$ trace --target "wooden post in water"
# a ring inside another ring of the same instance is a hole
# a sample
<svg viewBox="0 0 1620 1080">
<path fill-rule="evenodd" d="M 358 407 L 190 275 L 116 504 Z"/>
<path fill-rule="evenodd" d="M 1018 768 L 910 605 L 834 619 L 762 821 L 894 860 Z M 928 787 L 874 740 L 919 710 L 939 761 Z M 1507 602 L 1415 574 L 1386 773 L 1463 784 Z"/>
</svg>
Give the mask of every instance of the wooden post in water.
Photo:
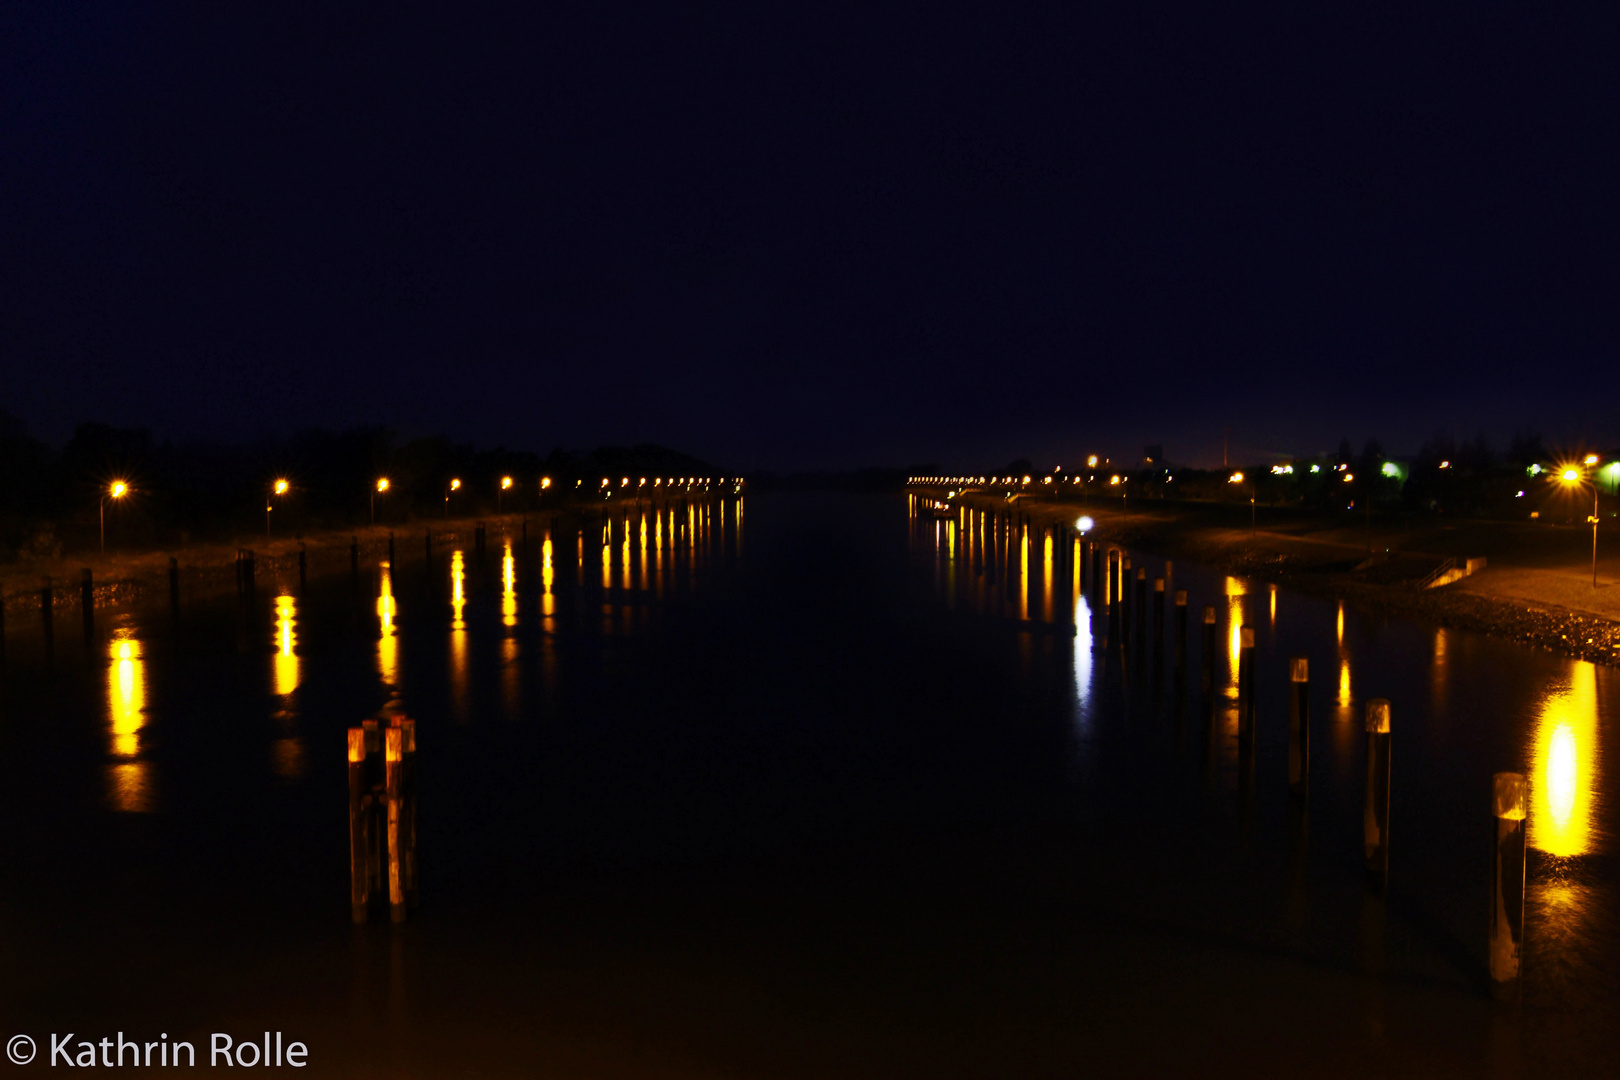
<svg viewBox="0 0 1620 1080">
<path fill-rule="evenodd" d="M 1103 597 L 1104 579 L 1103 561 L 1104 553 L 1102 545 L 1095 541 L 1091 541 L 1091 591 L 1094 601 Z"/>
<path fill-rule="evenodd" d="M 349 808 L 349 824 L 351 847 L 351 909 L 353 922 L 358 925 L 367 922 L 370 899 L 370 868 L 367 820 L 369 811 L 368 792 L 365 775 L 366 745 L 366 733 L 364 728 L 349 728 L 347 733 Z"/>
<path fill-rule="evenodd" d="M 388 560 L 391 568 L 395 566 L 395 539 L 393 531 L 391 529 L 388 534 Z"/>
<path fill-rule="evenodd" d="M 477 565 L 482 566 L 484 560 L 486 537 L 486 528 L 484 522 L 478 522 L 475 527 L 475 557 Z"/>
<path fill-rule="evenodd" d="M 1175 655 L 1174 660 L 1175 670 L 1179 673 L 1184 673 L 1186 661 L 1186 653 L 1188 620 L 1187 589 L 1176 589 L 1174 595 L 1176 627 Z"/>
<path fill-rule="evenodd" d="M 351 538 L 351 546 L 350 550 L 351 560 L 351 573 L 354 578 L 358 580 L 359 572 L 359 549 L 357 535 Z"/>
<path fill-rule="evenodd" d="M 1364 840 L 1366 871 L 1372 883 L 1381 887 L 1387 882 L 1388 866 L 1390 781 L 1391 771 L 1390 734 L 1390 704 L 1388 699 L 1371 699 L 1366 706 L 1367 770 L 1364 809 Z"/>
<path fill-rule="evenodd" d="M 1203 607 L 1202 660 L 1202 693 L 1208 699 L 1212 697 L 1215 689 L 1215 668 L 1217 653 L 1216 609 L 1212 604 Z"/>
<path fill-rule="evenodd" d="M 1297 656 L 1290 659 L 1290 675 L 1291 683 L 1289 737 L 1289 783 L 1291 795 L 1299 799 L 1307 799 L 1309 787 L 1309 666 L 1307 657 Z"/>
<path fill-rule="evenodd" d="M 307 555 L 306 546 L 303 541 L 299 541 L 298 563 L 299 581 L 300 591 L 307 585 Z"/>
<path fill-rule="evenodd" d="M 1156 653 L 1162 654 L 1165 624 L 1165 579 L 1160 577 L 1153 580 L 1153 587 L 1154 629 L 1153 634 L 1154 648 Z"/>
<path fill-rule="evenodd" d="M 85 640 L 88 645 L 94 638 L 94 628 L 95 614 L 93 574 L 91 568 L 81 568 L 81 600 L 82 616 Z"/>
<path fill-rule="evenodd" d="M 1130 639 L 1132 626 L 1130 602 L 1131 559 L 1122 553 L 1120 561 L 1120 570 L 1116 580 L 1116 601 L 1120 617 L 1120 642 L 1122 646 Z"/>
<path fill-rule="evenodd" d="M 1525 888 L 1525 860 L 1526 778 L 1521 774 L 1504 772 L 1493 775 L 1493 812 L 1495 819 L 1495 833 L 1492 854 L 1492 894 L 1488 952 L 1492 996 L 1502 1001 L 1516 997 L 1519 988 Z"/>
<path fill-rule="evenodd" d="M 400 840 L 401 810 L 401 771 L 403 763 L 403 732 L 399 727 L 390 726 L 385 733 L 386 798 L 388 865 L 388 891 L 391 922 L 402 923 L 407 919 L 402 868 L 402 852 Z"/>
<path fill-rule="evenodd" d="M 403 883 L 405 900 L 408 908 L 416 908 L 418 901 L 416 756 L 416 723 L 415 719 L 403 718 L 399 725 L 402 732 L 403 754 L 401 773 L 402 797 L 404 801 L 401 829 L 404 852 Z"/>
<path fill-rule="evenodd" d="M 243 576 L 243 586 L 245 594 L 250 600 L 256 592 L 255 575 L 255 553 L 250 549 L 244 551 Z"/>
<path fill-rule="evenodd" d="M 1147 591 L 1148 585 L 1145 567 L 1137 567 L 1135 583 L 1135 609 L 1133 617 L 1139 635 L 1145 638 L 1147 630 Z"/>
<path fill-rule="evenodd" d="M 425 562 L 431 570 L 433 556 L 433 544 L 431 530 L 430 528 L 424 528 L 424 546 Z"/>
<path fill-rule="evenodd" d="M 1238 731 L 1240 746 L 1249 748 L 1253 744 L 1255 733 L 1255 633 L 1251 626 L 1240 626 L 1240 635 L 1238 686 L 1238 706 L 1239 710 Z"/>
<path fill-rule="evenodd" d="M 171 615 L 173 619 L 178 620 L 180 605 L 180 579 L 178 561 L 177 557 L 170 556 L 169 561 L 169 595 L 171 606 Z"/>
</svg>

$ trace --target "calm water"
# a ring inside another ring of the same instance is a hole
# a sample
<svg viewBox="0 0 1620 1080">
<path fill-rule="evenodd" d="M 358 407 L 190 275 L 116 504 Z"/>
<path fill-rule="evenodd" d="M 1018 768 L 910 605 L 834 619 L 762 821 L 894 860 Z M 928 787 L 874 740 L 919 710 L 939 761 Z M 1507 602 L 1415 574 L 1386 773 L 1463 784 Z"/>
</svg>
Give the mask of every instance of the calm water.
<svg viewBox="0 0 1620 1080">
<path fill-rule="evenodd" d="M 1584 1069 L 1612 1051 L 1620 936 L 1611 671 L 1467 634 L 1363 618 L 1351 609 L 1177 564 L 1170 587 L 1188 589 L 1192 614 L 1186 674 L 1146 636 L 1113 634 L 1040 536 L 996 532 L 984 519 L 917 517 L 904 498 L 777 495 L 517 543 L 434 558 L 402 542 L 397 565 L 329 579 L 260 583 L 255 600 L 188 598 L 177 626 L 166 608 L 103 613 L 88 644 L 75 620 L 58 623 L 49 664 L 37 630 L 12 619 L 0 702 L 1 1031 L 191 1038 L 281 1030 L 310 1044 L 313 1071 L 328 1075 L 927 1076 L 1220 1073 L 1241 1063 L 1266 1071 L 1478 1075 Z M 417 720 L 421 906 L 405 926 L 349 926 L 345 730 L 392 702 Z M 1525 1003 L 1503 1009 L 1482 996 L 1491 772 L 1510 768 L 1532 776 Z M 1361 880 L 1362 712 L 1370 696 L 1392 701 L 1391 872 L 1386 895 Z M 1310 657 L 1314 748 L 1308 820 L 1291 811 L 1286 788 L 1288 657 Z M 1251 771 L 1240 767 L 1233 710 L 1237 626 L 1257 630 L 1258 738 Z M 1199 610 L 1218 609 L 1215 722 L 1200 705 Z M 1133 553 L 1155 578 L 1163 561 Z"/>
</svg>

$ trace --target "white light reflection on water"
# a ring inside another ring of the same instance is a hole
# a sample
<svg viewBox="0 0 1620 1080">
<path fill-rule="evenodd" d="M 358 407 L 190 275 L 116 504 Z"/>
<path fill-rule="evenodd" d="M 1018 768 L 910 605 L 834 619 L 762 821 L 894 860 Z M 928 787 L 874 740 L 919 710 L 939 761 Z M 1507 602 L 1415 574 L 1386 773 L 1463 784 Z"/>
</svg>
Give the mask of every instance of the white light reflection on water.
<svg viewBox="0 0 1620 1080">
<path fill-rule="evenodd" d="M 1092 695 L 1095 659 L 1090 604 L 1080 591 L 1075 592 L 1074 620 L 1076 631 L 1072 644 L 1076 702 L 1076 718 L 1081 728 L 1089 730 L 1094 719 Z"/>
</svg>

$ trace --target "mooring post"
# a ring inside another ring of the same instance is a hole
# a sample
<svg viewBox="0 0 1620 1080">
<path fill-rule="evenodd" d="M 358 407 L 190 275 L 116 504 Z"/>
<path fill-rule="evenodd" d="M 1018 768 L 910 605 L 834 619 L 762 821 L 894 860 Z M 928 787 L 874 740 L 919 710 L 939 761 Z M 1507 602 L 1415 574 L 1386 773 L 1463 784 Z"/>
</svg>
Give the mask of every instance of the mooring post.
<svg viewBox="0 0 1620 1080">
<path fill-rule="evenodd" d="M 1388 867 L 1390 776 L 1390 704 L 1388 699 L 1371 699 L 1367 704 L 1365 725 L 1367 737 L 1367 770 L 1364 812 L 1364 842 L 1367 871 L 1372 883 L 1382 886 L 1387 880 Z"/>
<path fill-rule="evenodd" d="M 1103 549 L 1101 544 L 1091 541 L 1091 592 L 1094 602 L 1102 596 L 1104 579 L 1103 566 Z"/>
<path fill-rule="evenodd" d="M 370 875 L 367 828 L 367 787 L 365 782 L 366 734 L 363 728 L 354 727 L 347 730 L 349 810 L 349 825 L 351 845 L 351 908 L 353 923 L 364 924 L 368 916 Z"/>
<path fill-rule="evenodd" d="M 84 633 L 87 644 L 94 639 L 94 628 L 95 614 L 93 574 L 91 568 L 81 568 L 81 604 Z"/>
<path fill-rule="evenodd" d="M 425 563 L 431 568 L 433 553 L 433 546 L 431 528 L 424 528 L 424 545 Z"/>
<path fill-rule="evenodd" d="M 177 557 L 170 556 L 169 561 L 168 577 L 169 581 L 169 594 L 171 606 L 171 615 L 177 619 L 179 614 L 180 602 L 180 579 L 178 561 Z"/>
<path fill-rule="evenodd" d="M 485 550 L 486 530 L 484 522 L 478 522 L 475 527 L 475 558 L 478 565 L 482 566 L 484 560 Z"/>
<path fill-rule="evenodd" d="M 1146 568 L 1138 566 L 1136 570 L 1135 589 L 1135 610 L 1133 616 L 1139 638 L 1147 636 L 1147 594 L 1148 584 L 1146 576 Z"/>
<path fill-rule="evenodd" d="M 1122 555 L 1120 565 L 1120 572 L 1116 581 L 1116 602 L 1119 611 L 1121 624 L 1120 641 L 1122 645 L 1130 640 L 1132 627 L 1130 596 L 1131 561 L 1128 556 Z"/>
<path fill-rule="evenodd" d="M 1289 785 L 1291 794 L 1300 800 L 1308 797 L 1309 781 L 1309 666 L 1307 657 L 1297 656 L 1290 659 L 1291 694 L 1290 699 Z"/>
<path fill-rule="evenodd" d="M 1216 609 L 1212 604 L 1203 607 L 1202 660 L 1202 692 L 1206 699 L 1211 699 L 1216 685 L 1215 676 L 1215 668 L 1217 653 Z"/>
<path fill-rule="evenodd" d="M 1526 779 L 1522 774 L 1506 772 L 1493 774 L 1493 811 L 1495 819 L 1495 840 L 1492 853 L 1492 895 L 1488 953 L 1492 996 L 1507 1001 L 1517 995 L 1520 975 L 1525 885 L 1525 859 Z"/>
<path fill-rule="evenodd" d="M 299 540 L 298 562 L 299 584 L 301 590 L 307 585 L 307 554 L 305 542 Z"/>
<path fill-rule="evenodd" d="M 388 560 L 391 568 L 396 565 L 395 558 L 395 539 L 393 531 L 391 529 L 388 533 Z"/>
<path fill-rule="evenodd" d="M 403 801 L 402 827 L 404 853 L 403 882 L 405 900 L 408 908 L 415 908 L 418 904 L 416 756 L 416 723 L 415 719 L 403 718 L 399 725 L 402 732 L 403 754 L 401 769 L 401 784 Z"/>
<path fill-rule="evenodd" d="M 401 771 L 403 760 L 403 732 L 399 727 L 389 726 L 385 734 L 386 793 L 387 815 L 388 876 L 390 916 L 393 923 L 405 922 L 406 908 L 401 864 L 402 852 L 400 843 Z"/>
<path fill-rule="evenodd" d="M 249 549 L 244 552 L 245 557 L 244 566 L 244 591 L 250 600 L 256 592 L 255 577 L 255 553 Z"/>
<path fill-rule="evenodd" d="M 359 548 L 357 536 L 352 536 L 350 552 L 351 558 L 351 573 L 354 578 L 358 580 L 359 572 Z"/>
<path fill-rule="evenodd" d="M 1185 672 L 1188 619 L 1188 597 L 1186 589 L 1177 589 L 1174 593 L 1175 617 L 1176 622 L 1175 637 L 1175 654 L 1174 661 L 1175 669 L 1178 674 Z"/>
<path fill-rule="evenodd" d="M 1240 627 L 1240 638 L 1238 684 L 1238 706 L 1239 710 L 1238 731 L 1240 746 L 1249 747 L 1253 745 L 1255 721 L 1255 636 L 1253 628 L 1245 625 Z"/>
<path fill-rule="evenodd" d="M 1153 586 L 1154 630 L 1153 634 L 1155 651 L 1162 654 L 1165 623 L 1165 578 L 1154 578 Z"/>
</svg>

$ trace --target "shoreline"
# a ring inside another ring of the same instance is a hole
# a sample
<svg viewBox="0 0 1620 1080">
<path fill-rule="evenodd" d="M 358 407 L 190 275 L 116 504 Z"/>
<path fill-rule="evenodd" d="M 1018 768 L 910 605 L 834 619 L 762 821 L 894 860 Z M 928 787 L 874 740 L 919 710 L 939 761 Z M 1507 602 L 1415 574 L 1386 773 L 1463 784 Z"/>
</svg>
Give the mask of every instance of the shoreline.
<svg viewBox="0 0 1620 1080">
<path fill-rule="evenodd" d="M 1396 551 L 1368 566 L 1365 548 L 1263 530 L 1237 529 L 1199 518 L 1199 507 L 1159 506 L 1126 515 L 1113 508 L 1057 502 L 1021 500 L 1010 508 L 1038 525 L 1059 525 L 1072 529 L 1081 513 L 1094 519 L 1091 537 L 1116 545 L 1201 564 L 1235 576 L 1250 577 L 1299 592 L 1344 601 L 1369 614 L 1444 628 L 1474 631 L 1606 666 L 1620 666 L 1620 621 L 1604 614 L 1498 591 L 1487 578 L 1492 571 L 1437 588 L 1423 589 L 1418 584 L 1439 562 L 1442 556 Z M 975 509 L 1007 511 L 1010 504 L 995 496 L 972 493 L 952 501 Z M 1498 569 L 1498 577 L 1541 572 L 1513 566 Z"/>
</svg>

